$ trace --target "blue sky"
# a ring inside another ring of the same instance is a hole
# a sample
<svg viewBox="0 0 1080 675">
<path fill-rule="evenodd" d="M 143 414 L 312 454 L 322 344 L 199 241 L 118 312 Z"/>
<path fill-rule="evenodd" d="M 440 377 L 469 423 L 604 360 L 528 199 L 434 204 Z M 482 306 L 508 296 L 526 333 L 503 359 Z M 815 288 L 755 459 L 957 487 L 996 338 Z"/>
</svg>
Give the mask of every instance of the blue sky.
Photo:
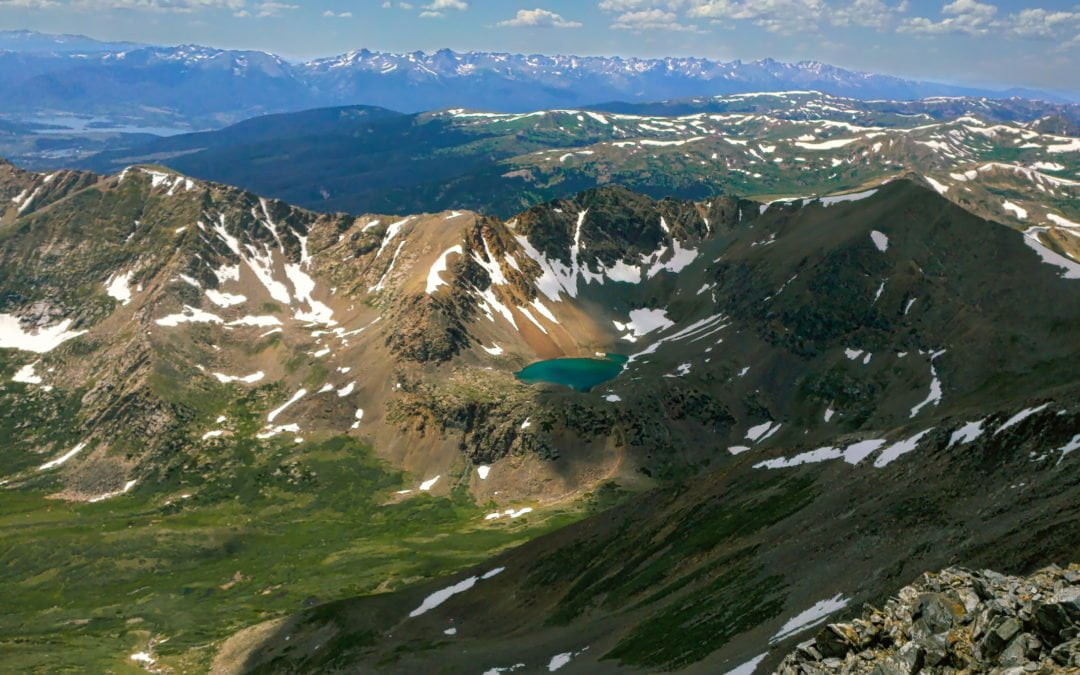
<svg viewBox="0 0 1080 675">
<path fill-rule="evenodd" d="M 0 0 L 0 28 L 83 33 L 97 38 L 164 43 L 195 43 L 224 47 L 264 49 L 295 58 L 329 55 L 364 47 L 374 50 L 401 51 L 441 49 L 649 56 L 699 56 L 723 60 L 771 57 L 786 61 L 813 59 L 851 68 L 933 80 L 984 86 L 1024 86 L 1080 93 L 1080 3 L 1065 1 L 1020 2 L 1012 0 L 599 0 L 159 0 Z"/>
</svg>

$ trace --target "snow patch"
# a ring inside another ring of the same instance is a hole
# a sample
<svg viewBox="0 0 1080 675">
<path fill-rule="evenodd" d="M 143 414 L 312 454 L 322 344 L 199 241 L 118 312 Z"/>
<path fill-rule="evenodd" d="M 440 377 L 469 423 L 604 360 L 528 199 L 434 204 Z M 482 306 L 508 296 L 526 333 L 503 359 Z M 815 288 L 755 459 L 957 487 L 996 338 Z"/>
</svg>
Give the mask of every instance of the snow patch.
<svg viewBox="0 0 1080 675">
<path fill-rule="evenodd" d="M 910 417 L 913 418 L 925 407 L 931 404 L 935 406 L 940 404 L 942 397 L 942 384 L 937 374 L 936 368 L 934 363 L 935 359 L 945 352 L 945 349 L 932 354 L 930 358 L 930 370 L 931 378 L 930 390 L 927 398 L 913 407 L 910 412 Z"/>
<path fill-rule="evenodd" d="M 253 384 L 260 381 L 265 378 L 265 373 L 263 371 L 259 371 L 246 376 L 231 376 L 216 372 L 211 374 L 220 382 L 226 384 L 237 382 L 248 384 Z"/>
<path fill-rule="evenodd" d="M 666 310 L 660 309 L 636 309 L 629 312 L 629 320 L 624 323 L 613 320 L 613 323 L 618 330 L 625 333 L 620 339 L 634 343 L 638 338 L 657 330 L 665 330 L 675 325 L 667 316 Z"/>
<path fill-rule="evenodd" d="M 830 615 L 846 607 L 850 600 L 838 594 L 831 598 L 817 602 L 813 606 L 789 619 L 770 640 L 770 643 L 774 643 L 823 623 Z"/>
<path fill-rule="evenodd" d="M 728 671 L 725 675 L 754 675 L 755 672 L 759 664 L 767 657 L 768 653 L 766 652 Z"/>
<path fill-rule="evenodd" d="M 747 432 L 745 437 L 753 442 L 763 441 L 774 434 L 782 425 L 777 422 L 768 421 L 750 428 Z"/>
<path fill-rule="evenodd" d="M 996 435 L 1009 428 L 1018 424 L 1027 418 L 1045 409 L 1051 405 L 1050 401 L 1039 406 L 1026 408 L 1010 418 L 997 429 L 993 434 Z"/>
<path fill-rule="evenodd" d="M 205 293 L 208 299 L 214 304 L 220 307 L 226 308 L 244 303 L 247 299 L 246 296 L 226 293 L 213 289 L 207 289 Z"/>
<path fill-rule="evenodd" d="M 872 241 L 879 251 L 884 252 L 888 250 L 889 240 L 888 236 L 881 232 L 874 229 L 870 234 Z"/>
<path fill-rule="evenodd" d="M 531 507 L 524 507 L 518 510 L 510 509 L 503 512 L 496 512 L 485 515 L 485 520 L 493 520 L 505 517 L 512 519 L 514 519 L 532 512 L 535 510 Z"/>
<path fill-rule="evenodd" d="M 22 366 L 12 377 L 12 382 L 27 384 L 36 384 L 40 385 L 43 381 L 41 377 L 36 374 L 35 369 L 37 362 Z"/>
<path fill-rule="evenodd" d="M 926 180 L 939 194 L 944 195 L 948 192 L 949 187 L 929 176 L 923 176 Z"/>
<path fill-rule="evenodd" d="M 281 321 L 275 317 L 271 316 L 246 316 L 230 322 L 225 325 L 230 326 L 241 326 L 264 327 L 281 326 Z"/>
<path fill-rule="evenodd" d="M 299 425 L 295 423 L 290 424 L 270 427 L 256 435 L 257 439 L 263 440 L 274 437 L 279 434 L 288 432 L 293 433 L 299 433 L 300 429 Z"/>
<path fill-rule="evenodd" d="M 1027 210 L 1012 202 L 1005 200 L 1002 205 L 1005 210 L 1013 213 L 1019 220 L 1026 220 L 1028 216 Z"/>
<path fill-rule="evenodd" d="M 836 448 L 832 447 L 824 447 L 801 453 L 789 458 L 777 458 L 760 462 L 754 465 L 753 468 L 775 469 L 788 468 L 805 464 L 817 463 L 839 458 L 843 456 L 842 452 Z"/>
<path fill-rule="evenodd" d="M 469 590 L 475 586 L 478 581 L 487 580 L 502 572 L 506 568 L 498 567 L 480 576 L 472 576 L 453 585 L 437 591 L 426 597 L 421 604 L 409 614 L 409 618 L 414 618 L 438 607 L 455 595 Z"/>
<path fill-rule="evenodd" d="M 123 305 L 127 305 L 131 302 L 132 294 L 130 287 L 130 282 L 133 272 L 129 271 L 123 274 L 118 274 L 110 278 L 106 283 L 106 291 L 109 296 L 115 299 Z"/>
<path fill-rule="evenodd" d="M 952 433 L 947 448 L 950 448 L 957 444 L 963 445 L 971 442 L 978 438 L 984 431 L 983 426 L 986 419 L 976 421 L 967 423 Z"/>
<path fill-rule="evenodd" d="M 1076 434 L 1065 446 L 1059 449 L 1060 455 L 1058 462 L 1059 463 L 1070 453 L 1080 449 L 1080 434 Z"/>
<path fill-rule="evenodd" d="M 795 145 L 801 148 L 812 150 L 825 150 L 842 148 L 861 139 L 859 137 L 846 139 L 836 139 L 813 143 L 800 141 L 796 142 Z"/>
<path fill-rule="evenodd" d="M 429 491 L 436 483 L 441 477 L 441 475 L 434 476 L 435 477 L 421 483 L 419 487 L 420 491 Z"/>
<path fill-rule="evenodd" d="M 185 323 L 215 323 L 220 324 L 224 323 L 223 319 L 215 315 L 196 308 L 185 305 L 183 313 L 177 314 L 169 315 L 155 321 L 156 324 L 166 327 L 176 327 Z"/>
<path fill-rule="evenodd" d="M 7 348 L 38 353 L 48 353 L 64 342 L 86 333 L 86 331 L 69 331 L 72 322 L 69 318 L 51 327 L 39 328 L 32 332 L 28 332 L 24 330 L 18 318 L 9 314 L 0 314 L 0 348 Z"/>
<path fill-rule="evenodd" d="M 42 464 L 38 469 L 40 471 L 51 469 L 63 464 L 75 456 L 85 448 L 87 444 L 86 442 L 81 442 L 66 453 L 55 459 Z"/>
<path fill-rule="evenodd" d="M 287 401 L 281 406 L 268 414 L 268 422 L 272 422 L 286 409 L 295 403 L 308 393 L 306 389 L 300 389 Z"/>
<path fill-rule="evenodd" d="M 934 429 L 933 427 L 920 432 L 909 438 L 895 443 L 884 449 L 874 462 L 873 466 L 876 468 L 883 468 L 901 456 L 915 450 L 922 438 Z"/>
<path fill-rule="evenodd" d="M 843 452 L 844 461 L 853 465 L 857 464 L 884 445 L 886 441 L 882 439 L 872 439 L 857 442 L 845 448 Z"/>
<path fill-rule="evenodd" d="M 430 295 L 435 292 L 438 288 L 446 283 L 441 277 L 441 273 L 446 271 L 448 267 L 448 257 L 451 253 L 455 253 L 459 255 L 463 254 L 462 246 L 456 245 L 443 252 L 429 270 L 427 280 L 426 293 Z"/>
<path fill-rule="evenodd" d="M 871 197 L 877 192 L 876 188 L 865 191 L 856 193 L 850 193 L 838 195 L 833 195 L 822 197 L 819 200 L 823 206 L 827 206 L 838 203 L 858 201 Z"/>
<path fill-rule="evenodd" d="M 1067 279 L 1080 279 L 1080 264 L 1053 251 L 1043 245 L 1036 237 L 1025 233 L 1024 238 L 1024 243 L 1038 254 L 1044 263 L 1058 267 L 1062 269 L 1061 277 Z"/>
<path fill-rule="evenodd" d="M 123 488 L 119 490 L 111 492 L 92 498 L 87 501 L 90 503 L 94 503 L 106 500 L 118 496 L 122 495 L 128 492 L 133 488 L 137 481 L 133 479 L 126 482 Z"/>
</svg>

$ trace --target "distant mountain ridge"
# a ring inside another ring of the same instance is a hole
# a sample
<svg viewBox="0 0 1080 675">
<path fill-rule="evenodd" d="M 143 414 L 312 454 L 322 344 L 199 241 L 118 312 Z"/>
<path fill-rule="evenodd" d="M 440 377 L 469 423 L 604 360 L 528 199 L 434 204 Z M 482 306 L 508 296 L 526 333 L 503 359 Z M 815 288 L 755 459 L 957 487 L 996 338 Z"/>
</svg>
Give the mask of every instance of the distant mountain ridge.
<svg viewBox="0 0 1080 675">
<path fill-rule="evenodd" d="M 118 41 L 104 41 L 79 34 L 52 34 L 23 29 L 0 31 L 0 50 L 26 52 L 95 52 L 128 50 L 147 46 L 141 43 Z"/>
<path fill-rule="evenodd" d="M 484 52 L 385 53 L 363 50 L 296 64 L 268 52 L 229 50 L 190 45 L 170 46 L 110 45 L 79 36 L 55 36 L 17 31 L 0 33 L 0 113 L 21 114 L 61 111 L 205 128 L 219 126 L 261 113 L 350 104 L 377 105 L 406 113 L 460 106 L 504 112 L 593 105 L 608 101 L 638 102 L 757 91 L 813 90 L 864 99 L 912 99 L 936 96 L 1030 97 L 1057 100 L 1052 94 L 1022 90 L 1001 92 L 853 71 L 813 61 L 785 63 L 771 59 L 723 62 L 691 57 L 651 59 L 562 55 L 547 56 Z"/>
<path fill-rule="evenodd" d="M 475 210 L 505 218 L 534 205 L 602 185 L 617 184 L 656 198 L 704 199 L 724 192 L 770 201 L 863 189 L 909 171 L 928 177 L 942 194 L 980 216 L 1019 227 L 1051 227 L 1070 239 L 1061 248 L 1071 255 L 1079 251 L 1080 132 L 1080 106 L 1046 104 L 1020 100 L 931 99 L 915 102 L 863 101 L 820 94 L 768 93 L 703 98 L 622 108 L 643 113 L 564 109 L 515 114 L 476 112 L 458 109 L 409 116 L 363 105 L 264 116 L 216 131 L 181 135 L 114 147 L 78 162 L 43 164 L 40 168 L 74 167 L 112 174 L 131 164 L 160 163 L 191 176 L 234 185 L 320 212 L 397 213 Z"/>
</svg>

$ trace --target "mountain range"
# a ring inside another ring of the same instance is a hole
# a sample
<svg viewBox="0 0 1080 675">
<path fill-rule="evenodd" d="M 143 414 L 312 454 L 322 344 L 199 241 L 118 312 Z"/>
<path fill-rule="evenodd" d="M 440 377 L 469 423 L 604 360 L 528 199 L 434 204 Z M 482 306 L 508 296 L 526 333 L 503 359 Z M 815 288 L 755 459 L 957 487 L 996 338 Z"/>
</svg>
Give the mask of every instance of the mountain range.
<svg viewBox="0 0 1080 675">
<path fill-rule="evenodd" d="M 1046 93 L 1017 90 L 999 92 L 847 70 L 817 62 L 784 63 L 772 60 L 720 62 L 697 58 L 640 59 L 636 58 L 529 55 L 445 50 L 396 54 L 362 50 L 297 64 L 267 52 L 230 50 L 190 45 L 170 47 L 100 43 L 76 36 L 52 36 L 15 30 L 0 35 L 0 113 L 12 116 L 71 114 L 106 118 L 114 126 L 132 125 L 213 128 L 259 114 L 328 106 L 363 104 L 410 112 L 465 106 L 499 112 L 520 112 L 546 108 L 575 107 L 612 101 L 634 102 L 757 91 L 810 90 L 866 99 L 913 99 L 934 96 L 1022 97 L 1055 99 Z"/>
<path fill-rule="evenodd" d="M 817 93 L 778 93 L 701 98 L 659 105 L 643 104 L 640 111 L 555 110 L 516 114 L 478 112 L 463 109 L 408 115 L 370 107 L 331 108 L 256 118 L 222 130 L 125 143 L 92 155 L 74 165 L 110 173 L 132 163 L 160 162 L 189 175 L 235 185 L 319 211 L 412 213 L 460 209 L 508 217 L 523 209 L 600 185 L 619 184 L 654 197 L 699 199 L 730 192 L 767 202 L 862 189 L 911 171 L 926 177 L 942 194 L 975 213 L 1023 229 L 1036 227 L 1053 230 L 1069 250 L 1080 251 L 1080 143 L 1077 139 L 1080 106 L 1036 103 L 1028 100 L 939 99 L 869 102 Z"/>
<path fill-rule="evenodd" d="M 0 465 L 2 561 L 15 610 L 0 618 L 5 661 L 13 670 L 142 666 L 150 670 L 464 672 L 495 668 L 580 672 L 723 671 L 774 667 L 819 619 L 884 597 L 925 570 L 956 564 L 1015 569 L 1065 559 L 1077 551 L 1074 466 L 1080 417 L 1075 336 L 1080 325 L 1080 268 L 1050 231 L 1015 229 L 977 217 L 913 174 L 858 192 L 766 203 L 728 195 L 696 201 L 651 198 L 616 186 L 598 187 L 501 218 L 460 210 L 408 215 L 320 214 L 159 167 L 138 165 L 108 176 L 80 171 L 30 173 L 6 164 L 0 176 L 0 380 L 0 424 L 8 443 Z M 559 356 L 619 366 L 589 388 L 525 382 L 522 367 Z"/>
<path fill-rule="evenodd" d="M 1052 674 L 1080 669 L 1080 105 L 1013 97 L 865 98 L 804 89 L 682 96 L 684 85 L 777 87 L 784 78 L 860 79 L 825 67 L 470 54 L 352 55 L 300 65 L 260 52 L 122 45 L 20 32 L 1 36 L 0 87 L 26 86 L 0 127 L 0 173 L 0 440 L 0 672 L 587 674 L 681 672 L 711 675 L 1002 672 Z M 375 90 L 402 101 L 502 94 L 502 111 L 471 102 L 418 113 L 351 104 L 261 115 L 209 131 L 168 135 L 145 125 L 222 126 L 238 115 L 339 102 Z M 624 99 L 590 106 L 550 104 L 587 90 Z M 664 90 L 659 102 L 623 94 Z M 866 75 L 866 89 L 892 82 Z"/>
<path fill-rule="evenodd" d="M 131 42 L 101 41 L 81 34 L 53 34 L 27 30 L 0 30 L 0 51 L 59 53 L 88 53 L 112 51 L 121 51 L 141 48 L 148 45 Z"/>
</svg>

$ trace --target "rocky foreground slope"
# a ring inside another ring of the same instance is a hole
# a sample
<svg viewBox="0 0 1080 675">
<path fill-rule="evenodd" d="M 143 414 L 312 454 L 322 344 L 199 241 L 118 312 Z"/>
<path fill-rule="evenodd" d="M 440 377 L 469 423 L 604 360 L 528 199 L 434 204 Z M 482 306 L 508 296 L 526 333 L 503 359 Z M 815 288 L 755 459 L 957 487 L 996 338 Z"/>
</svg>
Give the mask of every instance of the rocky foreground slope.
<svg viewBox="0 0 1080 675">
<path fill-rule="evenodd" d="M 1007 576 L 989 570 L 977 572 L 954 567 L 925 575 L 915 583 L 905 587 L 879 609 L 867 606 L 860 617 L 844 623 L 831 623 L 785 658 L 776 672 L 780 675 L 806 675 L 830 673 L 919 673 L 1003 672 L 1052 674 L 1080 668 L 1080 564 L 1064 568 L 1052 566 L 1025 577 Z"/>
</svg>

